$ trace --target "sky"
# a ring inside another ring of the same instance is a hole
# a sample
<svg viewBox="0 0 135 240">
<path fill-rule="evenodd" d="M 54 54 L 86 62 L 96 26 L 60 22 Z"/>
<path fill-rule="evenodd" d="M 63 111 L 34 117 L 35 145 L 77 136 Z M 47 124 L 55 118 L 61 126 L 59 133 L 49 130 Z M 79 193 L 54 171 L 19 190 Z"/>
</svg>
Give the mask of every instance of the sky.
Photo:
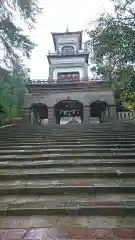
<svg viewBox="0 0 135 240">
<path fill-rule="evenodd" d="M 51 35 L 51 32 L 65 32 L 68 23 L 69 31 L 85 30 L 90 20 L 95 20 L 99 13 L 105 10 L 110 12 L 112 9 L 111 0 L 39 0 L 39 1 L 44 9 L 42 15 L 39 17 L 34 30 L 30 34 L 31 39 L 39 45 L 33 50 L 32 54 L 31 59 L 27 61 L 27 65 L 31 71 L 30 75 L 31 79 L 48 79 L 48 62 L 46 56 L 49 51 L 54 51 L 53 43 Z M 86 36 L 84 35 L 83 42 Z"/>
</svg>

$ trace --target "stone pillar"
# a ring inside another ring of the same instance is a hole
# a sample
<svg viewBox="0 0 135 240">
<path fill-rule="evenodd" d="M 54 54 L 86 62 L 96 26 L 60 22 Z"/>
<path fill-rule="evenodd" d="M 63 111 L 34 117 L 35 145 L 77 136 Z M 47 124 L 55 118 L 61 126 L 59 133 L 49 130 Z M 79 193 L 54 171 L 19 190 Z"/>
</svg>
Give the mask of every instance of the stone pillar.
<svg viewBox="0 0 135 240">
<path fill-rule="evenodd" d="M 33 110 L 31 110 L 30 115 L 30 124 L 34 124 L 34 114 Z"/>
<path fill-rule="evenodd" d="M 105 112 L 105 117 L 108 117 L 109 115 L 109 106 L 107 105 Z"/>
<path fill-rule="evenodd" d="M 48 124 L 55 124 L 56 123 L 54 113 L 54 108 L 52 107 L 48 107 Z"/>
<path fill-rule="evenodd" d="M 103 113 L 103 120 L 104 122 L 108 122 L 109 120 L 109 107 L 108 105 Z"/>
<path fill-rule="evenodd" d="M 116 106 L 114 105 L 110 105 L 109 108 L 109 115 L 112 119 L 116 119 L 117 117 Z"/>
<path fill-rule="evenodd" d="M 49 67 L 49 80 L 51 80 L 51 78 L 53 82 L 53 73 L 54 68 L 51 64 Z"/>
<path fill-rule="evenodd" d="M 84 106 L 84 110 L 83 121 L 85 123 L 89 123 L 90 115 L 90 106 Z"/>
<path fill-rule="evenodd" d="M 114 105 L 109 105 L 109 107 L 108 116 L 106 116 L 106 120 L 107 122 L 110 121 L 116 120 L 117 118 L 116 106 Z"/>
</svg>

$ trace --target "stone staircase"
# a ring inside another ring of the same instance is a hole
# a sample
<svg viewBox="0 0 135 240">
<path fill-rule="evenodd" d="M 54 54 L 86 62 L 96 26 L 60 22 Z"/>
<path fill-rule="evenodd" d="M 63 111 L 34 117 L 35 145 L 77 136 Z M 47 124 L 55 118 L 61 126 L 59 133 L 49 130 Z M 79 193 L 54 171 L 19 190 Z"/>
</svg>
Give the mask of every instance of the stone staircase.
<svg viewBox="0 0 135 240">
<path fill-rule="evenodd" d="M 133 219 L 135 215 L 135 125 L 118 121 L 116 123 L 94 124 L 75 124 L 51 126 L 32 125 L 26 126 L 13 126 L 9 128 L 0 129 L 0 216 L 4 218 L 20 217 L 39 216 L 46 216 L 46 218 L 57 217 L 61 221 L 68 217 L 70 223 L 72 217 L 78 218 L 83 217 L 87 218 L 101 216 L 108 218 L 113 217 L 120 217 Z"/>
</svg>

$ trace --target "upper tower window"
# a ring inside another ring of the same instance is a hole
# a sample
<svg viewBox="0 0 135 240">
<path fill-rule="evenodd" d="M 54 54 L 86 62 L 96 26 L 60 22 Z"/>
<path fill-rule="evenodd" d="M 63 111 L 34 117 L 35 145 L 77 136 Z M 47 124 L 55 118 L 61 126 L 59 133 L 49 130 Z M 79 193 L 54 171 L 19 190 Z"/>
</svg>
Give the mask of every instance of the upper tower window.
<svg viewBox="0 0 135 240">
<path fill-rule="evenodd" d="M 61 50 L 61 53 L 64 54 L 70 54 L 74 53 L 74 47 L 72 46 L 63 46 Z"/>
</svg>

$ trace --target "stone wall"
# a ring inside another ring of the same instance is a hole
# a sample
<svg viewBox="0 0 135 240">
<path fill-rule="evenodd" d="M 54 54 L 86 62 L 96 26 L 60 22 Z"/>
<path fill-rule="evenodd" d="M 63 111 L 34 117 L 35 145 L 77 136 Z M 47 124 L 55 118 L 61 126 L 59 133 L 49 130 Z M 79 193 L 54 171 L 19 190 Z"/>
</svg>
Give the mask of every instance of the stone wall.
<svg viewBox="0 0 135 240">
<path fill-rule="evenodd" d="M 84 108 L 84 122 L 88 122 L 89 121 L 90 113 L 90 109 L 89 107 L 92 102 L 97 101 L 103 101 L 107 103 L 109 105 L 115 105 L 115 101 L 113 93 L 109 88 L 109 90 L 103 91 L 95 91 L 89 92 L 85 91 L 81 92 L 70 92 L 66 91 L 65 93 L 55 93 L 53 94 L 49 93 L 45 94 L 44 92 L 34 93 L 30 93 L 26 95 L 25 100 L 25 107 L 24 105 L 26 112 L 25 117 L 26 121 L 29 121 L 31 113 L 30 114 L 30 109 L 33 104 L 40 103 L 47 105 L 48 109 L 48 122 L 52 124 L 55 123 L 54 108 L 55 104 L 61 101 L 69 99 L 67 100 L 74 100 L 78 101 L 82 103 Z M 113 109 L 111 109 L 111 117 L 113 117 L 116 115 L 116 111 L 113 107 Z"/>
<path fill-rule="evenodd" d="M 34 104 L 38 103 L 42 103 L 48 106 L 49 107 L 54 107 L 57 102 L 69 99 L 67 100 L 75 100 L 80 102 L 84 105 L 82 106 L 87 106 L 91 104 L 92 102 L 97 101 L 103 101 L 109 104 L 110 105 L 115 105 L 115 101 L 113 93 L 111 90 L 107 90 L 109 91 L 98 91 L 86 92 L 88 91 L 82 92 L 69 92 L 67 91 L 63 93 L 53 93 L 55 94 L 41 92 L 37 93 L 30 93 L 25 96 L 25 101 L 24 108 L 29 108 Z"/>
</svg>

